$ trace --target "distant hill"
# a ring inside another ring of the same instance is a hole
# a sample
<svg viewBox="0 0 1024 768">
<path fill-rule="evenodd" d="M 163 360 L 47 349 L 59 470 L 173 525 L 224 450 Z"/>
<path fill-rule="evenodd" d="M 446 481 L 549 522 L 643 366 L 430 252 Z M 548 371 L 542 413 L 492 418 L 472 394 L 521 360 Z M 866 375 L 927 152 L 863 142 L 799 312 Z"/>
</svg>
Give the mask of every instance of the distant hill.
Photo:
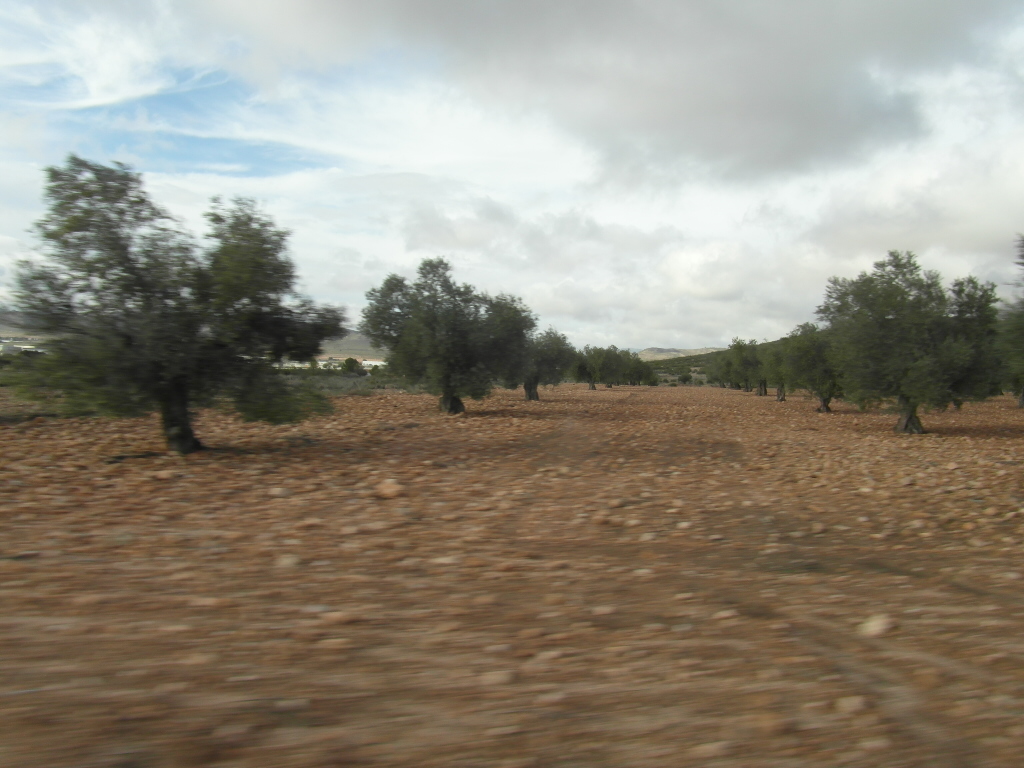
<svg viewBox="0 0 1024 768">
<path fill-rule="evenodd" d="M 656 361 L 707 354 L 713 352 L 721 351 L 723 348 L 678 349 L 672 348 L 663 348 L 651 347 L 640 351 L 638 354 L 641 359 L 647 361 Z"/>
</svg>

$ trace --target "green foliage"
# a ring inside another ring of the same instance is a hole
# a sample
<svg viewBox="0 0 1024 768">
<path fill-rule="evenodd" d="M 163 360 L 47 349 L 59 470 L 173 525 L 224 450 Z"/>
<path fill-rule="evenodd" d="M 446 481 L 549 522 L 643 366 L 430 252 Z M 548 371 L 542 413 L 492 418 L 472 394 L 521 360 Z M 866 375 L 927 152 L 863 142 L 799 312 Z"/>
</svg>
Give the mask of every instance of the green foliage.
<svg viewBox="0 0 1024 768">
<path fill-rule="evenodd" d="M 551 328 L 530 338 L 529 361 L 530 367 L 536 376 L 539 384 L 550 385 L 557 385 L 564 379 L 575 358 L 576 350 L 564 335 Z"/>
<path fill-rule="evenodd" d="M 188 416 L 190 407 L 222 402 L 225 396 L 246 418 L 295 419 L 321 408 L 300 394 L 278 389 L 277 394 L 293 403 L 265 404 L 264 388 L 273 386 L 273 364 L 284 359 L 311 360 L 323 339 L 343 334 L 341 310 L 316 305 L 293 292 L 294 269 L 286 251 L 288 232 L 278 229 L 250 200 L 240 199 L 226 207 L 217 199 L 207 217 L 211 229 L 204 249 L 166 213 L 152 202 L 143 188 L 141 176 L 122 164 L 102 166 L 70 155 L 64 166 L 47 168 L 46 215 L 35 225 L 45 253 L 44 260 L 19 264 L 16 300 L 27 327 L 53 336 L 47 344 L 50 354 L 18 371 L 22 390 L 57 389 L 64 393 L 69 407 L 127 416 L 160 409 L 169 446 L 184 453 L 202 447 L 192 434 Z"/>
<path fill-rule="evenodd" d="M 656 386 L 660 383 L 658 376 L 652 364 L 641 359 L 637 353 L 623 350 L 619 352 L 623 359 L 624 365 L 623 382 L 632 385 Z"/>
<path fill-rule="evenodd" d="M 995 354 L 996 301 L 994 285 L 968 277 L 955 280 L 949 290 L 944 289 L 937 272 L 922 271 L 911 252 L 890 251 L 886 259 L 876 262 L 873 271 L 852 279 L 830 278 L 823 304 L 818 309 L 818 315 L 827 325 L 832 342 L 833 360 L 842 373 L 845 396 L 859 403 L 870 403 L 885 398 L 897 398 L 902 413 L 914 421 L 917 405 L 944 406 L 964 400 L 984 398 L 992 394 L 999 366 Z"/>
<path fill-rule="evenodd" d="M 302 420 L 313 415 L 330 413 L 332 409 L 331 401 L 314 385 L 312 377 L 288 377 L 275 372 L 260 371 L 253 381 L 231 394 L 234 409 L 246 421 L 260 421 L 275 424 L 289 423 Z"/>
<path fill-rule="evenodd" d="M 1005 307 L 999 319 L 998 347 L 1004 364 L 1002 375 L 1004 382 L 1018 397 L 1019 404 L 1024 408 L 1024 296 L 1019 296 Z M 1024 268 L 1024 236 L 1019 236 L 1017 244 L 1018 257 L 1016 262 L 1019 267 Z"/>
<path fill-rule="evenodd" d="M 367 375 L 367 372 L 359 361 L 354 358 L 350 357 L 344 360 L 341 367 L 341 372 L 346 373 L 360 375 L 360 376 Z"/>
<path fill-rule="evenodd" d="M 805 389 L 819 399 L 819 410 L 828 412 L 830 400 L 840 394 L 840 374 L 833 364 L 829 334 L 812 323 L 804 323 L 797 327 L 780 345 L 784 380 L 792 387 Z"/>
<path fill-rule="evenodd" d="M 587 383 L 590 389 L 595 389 L 600 373 L 600 362 L 604 352 L 601 348 L 587 346 L 577 352 L 576 358 L 570 368 L 570 374 L 575 381 Z"/>
<path fill-rule="evenodd" d="M 626 350 L 621 350 L 613 345 L 606 348 L 587 346 L 577 354 L 576 360 L 571 367 L 571 374 L 575 381 L 588 383 L 593 390 L 598 382 L 610 386 L 622 384 L 657 386 L 658 377 L 653 366 L 640 358 L 637 353 Z"/>
<path fill-rule="evenodd" d="M 375 346 L 388 350 L 388 365 L 392 372 L 422 385 L 440 396 L 444 410 L 461 409 L 461 397 L 481 398 L 489 394 L 495 380 L 506 381 L 523 369 L 529 335 L 535 325 L 535 318 L 519 299 L 504 295 L 493 297 L 476 292 L 472 286 L 455 284 L 451 276 L 451 267 L 444 259 L 426 259 L 419 265 L 417 282 L 411 284 L 398 275 L 389 275 L 381 286 L 366 293 L 368 301 L 360 328 Z"/>
<path fill-rule="evenodd" d="M 738 386 L 732 351 L 730 349 L 715 353 L 709 357 L 704 366 L 705 373 L 709 383 L 717 384 L 721 386 Z"/>
<path fill-rule="evenodd" d="M 785 363 L 784 340 L 778 340 L 770 342 L 764 342 L 758 345 L 757 350 L 761 374 L 768 384 L 779 386 L 785 386 L 788 382 L 787 368 Z"/>
<path fill-rule="evenodd" d="M 754 385 L 762 377 L 761 362 L 758 353 L 758 343 L 754 340 L 745 341 L 739 338 L 734 338 L 728 348 L 728 359 L 731 364 L 729 370 L 731 377 L 728 382 L 740 386 L 746 391 L 750 392 Z"/>
<path fill-rule="evenodd" d="M 562 382 L 576 361 L 576 351 L 565 336 L 554 329 L 550 328 L 542 333 L 529 336 L 521 368 L 516 376 L 510 377 L 506 382 L 508 386 L 515 387 L 522 380 L 527 400 L 539 400 L 538 385 L 556 385 Z"/>
</svg>

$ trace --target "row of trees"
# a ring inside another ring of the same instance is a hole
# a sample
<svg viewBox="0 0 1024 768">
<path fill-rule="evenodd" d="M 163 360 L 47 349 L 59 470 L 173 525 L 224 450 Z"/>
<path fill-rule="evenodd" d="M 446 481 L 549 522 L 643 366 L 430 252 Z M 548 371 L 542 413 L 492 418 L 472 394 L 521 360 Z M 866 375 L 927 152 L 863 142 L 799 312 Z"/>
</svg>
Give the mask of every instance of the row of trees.
<svg viewBox="0 0 1024 768">
<path fill-rule="evenodd" d="M 1008 383 L 1019 392 L 1024 376 L 1024 299 L 1017 302 L 1000 314 L 994 285 L 969 277 L 956 279 L 946 288 L 937 272 L 921 270 L 913 253 L 892 251 L 871 270 L 852 279 L 832 278 L 817 312 L 820 324 L 803 324 L 782 340 L 763 344 L 735 339 L 728 349 L 713 358 L 706 370 L 710 381 L 767 394 L 768 383 L 776 384 L 778 400 L 785 399 L 786 386 L 807 389 L 819 399 L 818 410 L 828 412 L 831 399 L 839 395 L 865 408 L 891 399 L 898 409 L 897 433 L 921 433 L 923 429 L 917 410 L 923 406 L 942 408 L 998 394 Z M 1024 243 L 1020 263 L 1024 267 Z"/>
<path fill-rule="evenodd" d="M 200 241 L 149 198 L 139 175 L 123 164 L 104 166 L 71 155 L 63 166 L 47 168 L 44 198 L 48 212 L 35 226 L 44 259 L 20 263 L 14 301 L 27 328 L 46 335 L 49 354 L 22 358 L 5 377 L 32 398 L 59 392 L 67 410 L 129 416 L 159 411 L 168 448 L 184 454 L 203 448 L 192 428 L 191 411 L 200 406 L 227 406 L 247 420 L 291 422 L 330 408 L 329 400 L 298 377 L 283 377 L 277 370 L 284 360 L 312 362 L 326 339 L 344 336 L 345 313 L 337 307 L 318 306 L 295 290 L 295 270 L 287 252 L 288 232 L 279 228 L 250 200 L 212 201 L 205 238 Z M 437 393 L 445 413 L 462 412 L 464 397 L 483 398 L 497 382 L 511 388 L 523 384 L 527 400 L 537 400 L 540 385 L 558 383 L 570 375 L 590 383 L 658 383 L 652 369 L 631 352 L 587 347 L 578 353 L 563 335 L 552 329 L 537 333 L 535 317 L 519 299 L 505 295 L 492 297 L 453 281 L 449 264 L 442 259 L 424 260 L 414 283 L 394 274 L 370 292 L 360 327 L 378 347 L 388 350 L 389 370 Z M 342 371 L 358 372 L 358 363 L 350 358 Z"/>
<path fill-rule="evenodd" d="M 570 376 L 595 388 L 597 384 L 658 384 L 653 368 L 630 351 L 588 346 L 577 352 L 564 335 L 551 328 L 537 333 L 535 315 L 517 298 L 506 295 L 490 296 L 453 280 L 451 265 L 442 258 L 423 260 L 414 282 L 393 273 L 380 286 L 369 291 L 360 329 L 377 347 L 387 350 L 389 371 L 438 394 L 440 410 L 453 415 L 465 411 L 464 398 L 482 399 L 499 383 L 511 389 L 523 385 L 526 400 L 539 400 L 539 386 L 558 384 Z"/>
</svg>

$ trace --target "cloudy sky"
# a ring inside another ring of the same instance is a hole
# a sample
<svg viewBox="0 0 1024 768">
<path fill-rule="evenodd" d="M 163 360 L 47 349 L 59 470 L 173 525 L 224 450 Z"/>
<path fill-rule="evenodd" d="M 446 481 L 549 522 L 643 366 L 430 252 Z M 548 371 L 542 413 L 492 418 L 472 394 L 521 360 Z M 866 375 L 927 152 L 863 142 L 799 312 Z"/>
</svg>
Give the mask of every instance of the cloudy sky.
<svg viewBox="0 0 1024 768">
<path fill-rule="evenodd" d="M 28 227 L 41 215 L 42 170 L 73 152 L 95 161 L 123 160 L 143 172 L 153 197 L 199 232 L 210 196 L 253 196 L 289 230 L 304 290 L 319 301 L 345 305 L 356 320 L 366 291 L 392 272 L 411 275 L 422 258 L 443 254 L 455 265 L 457 278 L 488 291 L 514 293 L 577 344 L 679 347 L 721 346 L 734 337 L 775 339 L 812 316 L 829 275 L 853 276 L 892 249 L 909 250 L 949 278 L 971 273 L 1012 290 L 1015 238 L 1024 225 L 1024 2 L 997 0 L 860 0 L 850 3 L 801 0 L 294 0 L 0 0 L 0 299 L 10 286 L 14 263 L 35 247 Z"/>
</svg>

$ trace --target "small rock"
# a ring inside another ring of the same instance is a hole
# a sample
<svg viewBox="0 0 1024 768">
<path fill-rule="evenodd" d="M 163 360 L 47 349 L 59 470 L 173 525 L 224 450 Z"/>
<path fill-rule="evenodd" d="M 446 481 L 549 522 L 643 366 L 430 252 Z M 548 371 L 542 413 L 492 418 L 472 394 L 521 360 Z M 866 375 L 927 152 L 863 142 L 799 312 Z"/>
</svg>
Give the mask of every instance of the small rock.
<svg viewBox="0 0 1024 768">
<path fill-rule="evenodd" d="M 858 745 L 860 749 L 867 751 L 877 751 L 889 748 L 892 744 L 891 740 L 886 737 L 879 737 L 875 738 L 861 740 Z"/>
<path fill-rule="evenodd" d="M 274 710 L 283 712 L 300 711 L 308 708 L 311 703 L 309 699 L 302 698 L 298 699 L 285 699 L 279 700 L 274 703 Z"/>
<path fill-rule="evenodd" d="M 566 699 L 566 693 L 559 691 L 554 691 L 538 695 L 534 700 L 535 704 L 548 705 L 560 703 Z"/>
<path fill-rule="evenodd" d="M 174 479 L 177 475 L 176 471 L 170 470 L 161 470 L 152 473 L 151 478 L 158 480 L 170 480 Z"/>
<path fill-rule="evenodd" d="M 283 554 L 276 557 L 274 565 L 278 568 L 292 568 L 298 566 L 301 561 L 298 555 L 291 554 Z"/>
<path fill-rule="evenodd" d="M 895 622 L 888 614 L 875 614 L 859 625 L 857 632 L 862 636 L 870 638 L 875 638 L 880 637 L 886 634 L 895 627 Z"/>
<path fill-rule="evenodd" d="M 781 735 L 793 729 L 793 725 L 792 721 L 780 714 L 775 712 L 765 711 L 753 716 L 750 722 L 750 726 L 758 733 L 763 736 L 769 737 Z"/>
<path fill-rule="evenodd" d="M 193 666 L 206 665 L 214 662 L 218 658 L 216 654 L 210 653 L 193 653 L 181 659 L 180 663 L 184 665 Z"/>
<path fill-rule="evenodd" d="M 834 704 L 836 711 L 842 714 L 854 714 L 862 711 L 867 708 L 867 698 L 861 695 L 856 695 L 838 698 Z"/>
<path fill-rule="evenodd" d="M 716 742 L 710 742 L 695 746 L 688 751 L 689 755 L 696 758 L 712 758 L 725 756 L 729 751 L 731 747 L 731 743 L 727 741 L 720 741 Z"/>
<path fill-rule="evenodd" d="M 189 599 L 189 606 L 194 607 L 214 608 L 223 606 L 227 603 L 224 599 L 214 597 L 202 596 Z"/>
<path fill-rule="evenodd" d="M 432 558 L 430 561 L 432 564 L 443 565 L 452 565 L 457 564 L 461 559 L 457 556 L 443 556 L 441 557 Z"/>
<path fill-rule="evenodd" d="M 820 522 L 814 522 L 811 526 L 811 530 L 813 534 L 821 534 L 827 530 L 827 526 Z"/>
<path fill-rule="evenodd" d="M 236 740 L 246 736 L 253 731 L 253 726 L 246 724 L 230 724 L 216 728 L 212 733 L 213 738 L 220 740 Z"/>
<path fill-rule="evenodd" d="M 349 612 L 345 611 L 327 611 L 319 614 L 319 619 L 325 623 L 334 624 L 343 624 L 353 622 L 357 620 L 355 616 Z"/>
<path fill-rule="evenodd" d="M 538 652 L 533 658 L 534 661 L 544 663 L 561 658 L 564 654 L 564 652 L 560 650 L 549 650 Z"/>
<path fill-rule="evenodd" d="M 384 499 L 393 499 L 403 494 L 404 490 L 403 486 L 393 479 L 385 479 L 375 486 L 374 491 L 377 497 Z"/>
<path fill-rule="evenodd" d="M 692 525 L 692 521 L 681 521 L 676 524 L 676 529 L 689 529 Z"/>
<path fill-rule="evenodd" d="M 535 627 L 523 628 L 517 633 L 519 637 L 526 639 L 536 638 L 544 635 L 544 630 L 541 628 Z"/>
<path fill-rule="evenodd" d="M 486 730 L 486 735 L 494 737 L 513 735 L 521 732 L 522 729 L 518 726 L 513 725 L 511 726 L 505 726 L 493 727 Z"/>
<path fill-rule="evenodd" d="M 603 605 L 601 606 L 596 606 L 591 609 L 591 614 L 595 616 L 604 616 L 613 614 L 617 609 L 613 606 Z"/>
<path fill-rule="evenodd" d="M 291 491 L 287 488 L 280 487 L 276 487 L 268 490 L 268 495 L 275 498 L 283 498 L 291 496 Z"/>
<path fill-rule="evenodd" d="M 316 642 L 316 647 L 330 650 L 334 650 L 347 648 L 351 646 L 351 640 L 347 638 L 325 638 Z"/>
<path fill-rule="evenodd" d="M 512 683 L 515 679 L 515 673 L 509 670 L 495 670 L 493 671 L 485 672 L 480 675 L 478 679 L 480 684 L 487 686 L 506 685 Z"/>
<path fill-rule="evenodd" d="M 738 611 L 734 609 L 727 609 L 716 612 L 712 616 L 713 619 L 724 619 L 733 618 L 739 615 Z"/>
</svg>

